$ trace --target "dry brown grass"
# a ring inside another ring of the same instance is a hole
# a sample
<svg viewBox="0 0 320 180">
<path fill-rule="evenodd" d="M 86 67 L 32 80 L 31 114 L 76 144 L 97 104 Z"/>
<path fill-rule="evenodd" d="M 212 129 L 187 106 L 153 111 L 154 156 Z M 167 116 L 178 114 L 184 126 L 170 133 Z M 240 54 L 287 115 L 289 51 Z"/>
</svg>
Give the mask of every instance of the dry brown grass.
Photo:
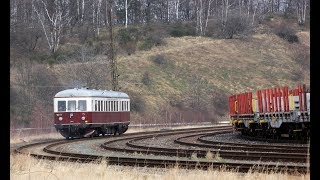
<svg viewBox="0 0 320 180">
<path fill-rule="evenodd" d="M 22 133 L 20 134 L 15 134 L 10 136 L 10 144 L 15 144 L 19 143 L 30 142 L 44 140 L 62 139 L 63 138 L 59 133 L 55 133 L 39 134 L 27 135 Z"/>
<path fill-rule="evenodd" d="M 125 89 L 136 91 L 146 97 L 148 105 L 151 109 L 155 109 L 166 102 L 170 94 L 183 94 L 183 87 L 187 90 L 189 85 L 183 81 L 189 79 L 197 75 L 207 80 L 211 84 L 227 93 L 235 93 L 262 88 L 287 85 L 291 87 L 295 87 L 297 82 L 292 81 L 292 74 L 296 69 L 300 69 L 299 65 L 292 59 L 292 53 L 289 43 L 272 34 L 258 34 L 249 39 L 244 40 L 240 39 L 225 40 L 213 39 L 202 37 L 192 37 L 170 38 L 166 39 L 167 44 L 164 46 L 156 47 L 148 51 L 142 51 L 128 57 L 119 57 L 119 71 L 124 75 L 121 83 L 126 85 Z M 152 78 L 154 76 L 154 88 L 146 88 L 135 85 L 134 83 L 139 83 L 143 73 L 142 69 L 150 70 Z M 174 69 L 167 69 L 158 67 L 149 59 L 158 54 L 164 56 L 170 63 L 174 64 Z M 309 84 L 310 78 L 308 72 L 302 72 L 302 82 Z M 308 43 L 308 32 L 300 32 L 303 39 L 303 44 Z M 147 96 L 152 93 L 152 96 Z"/>
<path fill-rule="evenodd" d="M 32 179 L 36 180 L 49 179 L 57 180 L 68 179 L 68 180 L 107 179 L 119 180 L 126 179 L 146 179 L 185 180 L 203 179 L 240 180 L 255 180 L 259 179 L 264 180 L 278 179 L 303 180 L 311 179 L 309 174 L 303 175 L 295 175 L 272 173 L 263 173 L 251 172 L 243 174 L 235 172 L 227 171 L 223 169 L 219 170 L 213 170 L 213 169 L 205 171 L 201 170 L 187 170 L 176 167 L 164 169 L 157 168 L 135 167 L 127 167 L 110 165 L 105 161 L 98 163 L 90 163 L 86 164 L 40 160 L 35 159 L 26 155 L 10 155 L 10 179 Z"/>
</svg>

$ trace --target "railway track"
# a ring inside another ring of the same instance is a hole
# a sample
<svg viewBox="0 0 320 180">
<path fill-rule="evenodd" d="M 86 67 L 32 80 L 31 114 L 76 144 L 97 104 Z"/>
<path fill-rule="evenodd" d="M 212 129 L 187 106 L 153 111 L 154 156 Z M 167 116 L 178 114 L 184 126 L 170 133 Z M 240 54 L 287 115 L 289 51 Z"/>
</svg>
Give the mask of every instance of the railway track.
<svg viewBox="0 0 320 180">
<path fill-rule="evenodd" d="M 202 169 L 217 168 L 235 169 L 240 172 L 246 172 L 251 169 L 261 171 L 285 171 L 290 173 L 294 172 L 305 173 L 308 171 L 308 165 L 302 162 L 306 162 L 307 155 L 303 149 L 296 153 L 291 152 L 281 153 L 281 148 L 289 148 L 287 147 L 275 147 L 265 148 L 256 146 L 256 148 L 246 147 L 242 144 L 223 143 L 217 144 L 211 141 L 204 140 L 203 137 L 232 132 L 232 127 L 228 126 L 221 126 L 219 127 L 213 127 L 173 130 L 172 130 L 132 133 L 124 134 L 120 136 L 112 136 L 92 138 L 78 139 L 72 141 L 64 140 L 36 143 L 20 147 L 14 150 L 17 153 L 28 154 L 34 157 L 43 159 L 67 161 L 86 162 L 100 161 L 104 159 L 110 164 L 136 166 L 159 167 L 167 167 L 178 166 L 184 168 L 198 168 Z M 65 150 L 62 147 L 71 143 L 75 144 L 79 143 L 83 144 L 89 141 L 98 141 L 102 143 L 97 144 L 106 151 L 127 153 L 124 155 L 106 155 L 109 153 L 102 153 L 98 155 L 85 153 L 79 153 Z M 145 145 L 140 142 L 146 140 L 158 139 L 158 138 L 173 139 L 171 147 L 164 147 Z M 206 158 L 208 151 L 218 154 L 224 160 L 220 161 Z M 137 157 L 132 155 L 137 153 L 144 156 Z M 268 159 L 268 163 L 263 161 Z M 255 160 L 259 160 L 258 164 Z M 196 153 L 196 158 L 193 157 Z M 241 150 L 243 147 L 245 151 Z"/>
<path fill-rule="evenodd" d="M 302 163 L 306 162 L 307 156 L 307 149 L 304 150 L 306 152 L 296 153 L 295 147 L 290 147 L 292 148 L 292 152 L 288 153 L 289 152 L 284 153 L 282 150 L 291 148 L 288 146 L 281 148 L 271 145 L 267 147 L 246 147 L 242 144 L 234 143 L 229 143 L 229 145 L 219 145 L 206 144 L 202 142 L 197 142 L 200 137 L 204 135 L 208 136 L 208 132 L 203 133 L 208 130 L 204 130 L 200 133 L 197 131 L 190 135 L 191 132 L 186 132 L 189 134 L 187 136 L 177 137 L 174 141 L 175 143 L 191 147 L 201 147 L 207 149 L 190 149 L 178 147 L 174 148 L 164 147 L 147 146 L 139 143 L 142 140 L 156 137 L 152 135 L 133 138 L 127 138 L 119 140 L 114 140 L 108 141 L 100 146 L 108 150 L 124 152 L 129 153 L 137 153 L 168 156 L 188 157 L 190 158 L 196 154 L 198 158 L 205 158 L 209 150 L 211 153 L 218 154 L 222 158 L 242 160 L 274 161 L 275 162 L 295 162 Z M 209 134 L 211 136 L 223 133 L 229 133 L 233 130 L 223 129 L 218 129 L 214 130 L 209 130 Z M 126 145 L 131 148 L 117 147 L 112 144 L 121 142 L 119 141 L 127 141 Z M 175 135 L 178 133 L 169 133 L 165 134 L 157 135 L 157 137 L 162 137 Z M 184 134 L 186 133 L 179 132 L 178 135 Z M 299 146 L 298 149 L 302 149 Z"/>
</svg>

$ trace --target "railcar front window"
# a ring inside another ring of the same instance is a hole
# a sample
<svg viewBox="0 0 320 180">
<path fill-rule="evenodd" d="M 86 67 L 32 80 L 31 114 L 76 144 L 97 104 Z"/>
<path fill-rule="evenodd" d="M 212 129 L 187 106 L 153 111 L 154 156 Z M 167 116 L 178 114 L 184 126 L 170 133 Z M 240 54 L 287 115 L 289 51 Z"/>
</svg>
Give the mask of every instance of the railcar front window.
<svg viewBox="0 0 320 180">
<path fill-rule="evenodd" d="M 66 101 L 58 101 L 58 111 L 66 111 Z"/>
<path fill-rule="evenodd" d="M 78 103 L 78 110 L 81 111 L 86 111 L 87 109 L 86 100 L 79 100 Z"/>
<path fill-rule="evenodd" d="M 74 101 L 68 101 L 68 111 L 75 111 L 76 109 L 76 101 L 72 100 Z"/>
</svg>

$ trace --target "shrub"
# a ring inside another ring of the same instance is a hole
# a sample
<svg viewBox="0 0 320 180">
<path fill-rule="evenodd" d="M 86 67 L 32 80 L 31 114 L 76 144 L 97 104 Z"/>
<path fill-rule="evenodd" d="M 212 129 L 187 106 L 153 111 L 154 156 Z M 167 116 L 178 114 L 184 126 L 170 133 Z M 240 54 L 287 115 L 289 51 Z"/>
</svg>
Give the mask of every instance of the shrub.
<svg viewBox="0 0 320 180">
<path fill-rule="evenodd" d="M 291 43 L 298 42 L 299 42 L 298 37 L 295 33 L 295 31 L 291 28 L 288 26 L 284 24 L 282 24 L 280 25 L 274 29 L 274 33 L 280 37 L 281 38 L 285 40 L 286 40 Z"/>
<path fill-rule="evenodd" d="M 234 35 L 246 35 L 249 33 L 250 27 L 250 23 L 245 19 L 241 17 L 235 16 L 231 16 L 233 17 L 230 17 L 224 26 L 221 26 L 221 30 L 218 34 L 220 37 L 228 39 L 232 39 Z"/>
<path fill-rule="evenodd" d="M 153 46 L 153 41 L 152 43 L 151 39 L 146 38 L 141 44 L 139 47 L 140 50 L 150 50 Z"/>
<path fill-rule="evenodd" d="M 175 107 L 179 109 L 182 109 L 184 107 L 182 99 L 181 99 L 176 96 L 171 96 L 173 97 L 170 97 L 169 103 L 171 107 Z"/>
<path fill-rule="evenodd" d="M 274 14 L 268 14 L 263 18 L 267 21 L 272 21 L 274 18 Z"/>
<path fill-rule="evenodd" d="M 175 28 L 177 29 L 173 29 L 170 31 L 170 35 L 174 37 L 181 37 L 185 35 L 185 32 L 181 29 Z"/>
<path fill-rule="evenodd" d="M 189 36 L 194 36 L 196 35 L 195 30 L 193 26 L 189 24 L 183 24 L 180 23 L 176 24 L 172 27 L 170 28 L 169 33 L 172 37 L 176 37 Z"/>
<path fill-rule="evenodd" d="M 135 52 L 136 51 L 136 47 L 137 43 L 141 37 L 141 33 L 138 28 L 133 27 L 129 27 L 129 28 L 120 29 L 118 32 L 117 37 L 118 37 L 119 45 L 125 49 L 129 55 Z"/>
<path fill-rule="evenodd" d="M 304 77 L 302 69 L 295 69 L 291 71 L 293 72 L 292 73 L 291 80 L 296 82 L 301 81 L 305 78 Z"/>
<path fill-rule="evenodd" d="M 131 94 L 129 95 L 131 100 L 130 101 L 130 110 L 136 112 L 141 112 L 141 113 L 145 111 L 145 102 L 143 98 L 139 95 L 135 94 L 131 93 L 133 94 L 129 93 Z"/>
<path fill-rule="evenodd" d="M 139 49 L 144 50 L 148 50 L 152 48 L 154 46 L 159 46 L 164 44 L 165 43 L 162 38 L 162 37 L 156 34 L 150 34 L 152 35 L 148 35 L 143 41 L 142 44 L 141 44 Z"/>
<path fill-rule="evenodd" d="M 155 64 L 162 65 L 167 65 L 168 63 L 167 59 L 162 55 L 155 55 L 157 56 L 153 56 L 152 59 Z"/>
<path fill-rule="evenodd" d="M 142 79 L 142 83 L 147 86 L 151 85 L 152 84 L 152 80 L 149 74 L 149 72 L 145 72 L 143 75 Z"/>
<path fill-rule="evenodd" d="M 124 28 L 119 30 L 117 36 L 118 36 L 119 44 L 124 45 L 129 42 L 134 42 L 138 41 L 141 35 L 141 34 L 138 28 L 132 27 L 127 27 L 129 28 Z"/>
<path fill-rule="evenodd" d="M 302 69 L 309 70 L 310 68 L 310 51 L 308 47 L 300 45 L 296 46 L 294 46 L 292 51 L 293 59 L 296 63 L 300 65 Z"/>
</svg>

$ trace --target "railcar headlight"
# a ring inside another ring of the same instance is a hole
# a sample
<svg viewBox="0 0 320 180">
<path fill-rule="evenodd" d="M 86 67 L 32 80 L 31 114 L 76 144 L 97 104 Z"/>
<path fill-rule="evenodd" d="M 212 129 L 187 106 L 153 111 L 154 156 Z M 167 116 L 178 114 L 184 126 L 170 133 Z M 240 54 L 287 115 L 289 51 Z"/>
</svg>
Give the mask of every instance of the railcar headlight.
<svg viewBox="0 0 320 180">
<path fill-rule="evenodd" d="M 61 117 L 57 118 L 61 121 L 63 120 L 63 117 Z"/>
<path fill-rule="evenodd" d="M 84 115 L 82 118 L 81 116 L 81 120 L 85 120 L 85 119 Z"/>
</svg>

